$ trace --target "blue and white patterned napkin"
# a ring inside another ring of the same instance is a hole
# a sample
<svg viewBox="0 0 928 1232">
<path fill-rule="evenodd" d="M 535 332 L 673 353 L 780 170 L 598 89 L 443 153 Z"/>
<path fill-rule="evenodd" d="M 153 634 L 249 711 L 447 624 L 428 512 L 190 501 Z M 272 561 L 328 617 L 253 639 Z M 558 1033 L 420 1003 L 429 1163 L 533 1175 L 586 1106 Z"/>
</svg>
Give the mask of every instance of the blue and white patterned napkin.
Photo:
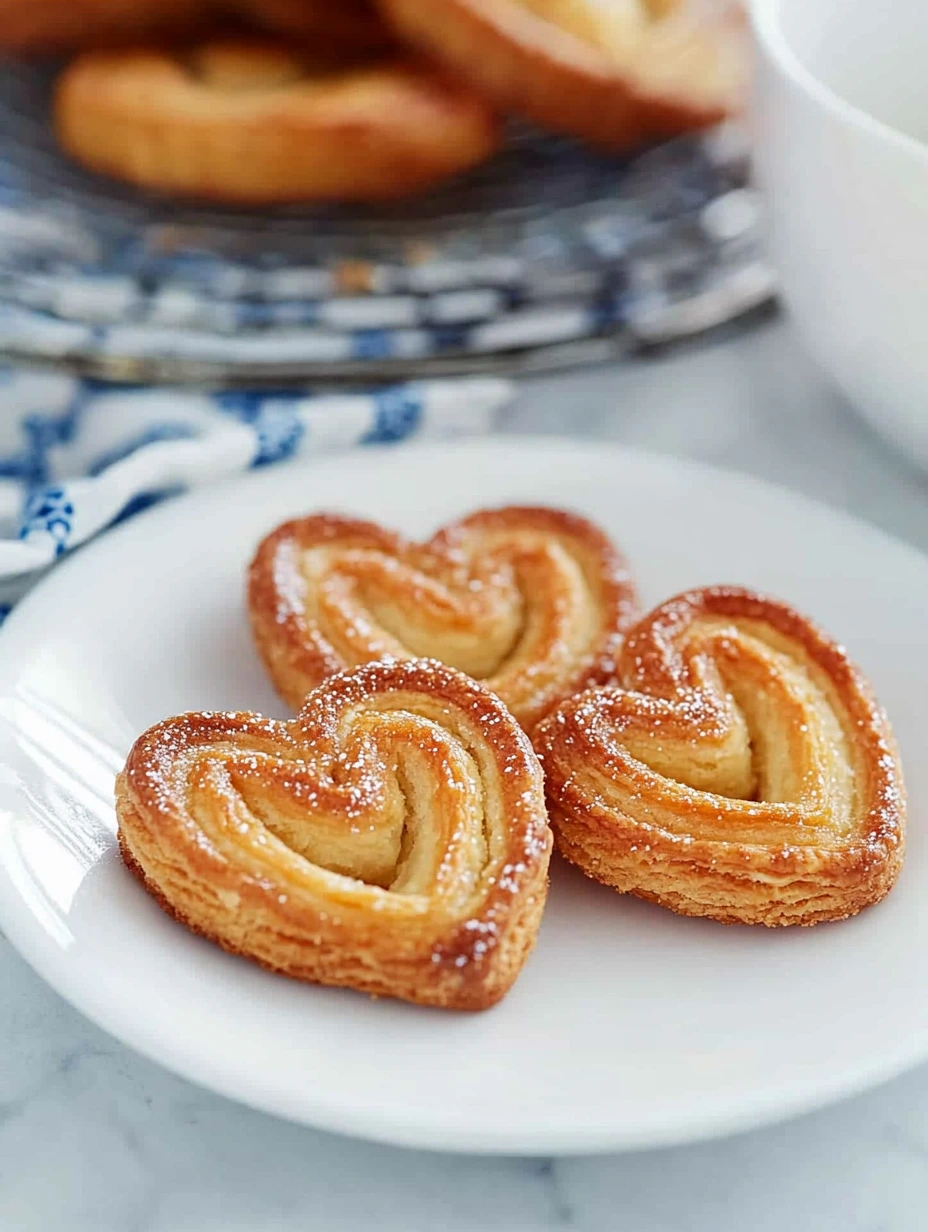
<svg viewBox="0 0 928 1232">
<path fill-rule="evenodd" d="M 123 387 L 93 383 L 64 374 L 0 367 L 0 617 L 54 561 L 107 527 L 165 497 L 257 467 L 354 446 L 399 442 L 414 437 L 437 437 L 487 432 L 513 392 L 509 382 L 490 378 L 407 383 L 370 392 L 328 394 L 232 391 L 211 393 L 187 389 Z"/>
</svg>

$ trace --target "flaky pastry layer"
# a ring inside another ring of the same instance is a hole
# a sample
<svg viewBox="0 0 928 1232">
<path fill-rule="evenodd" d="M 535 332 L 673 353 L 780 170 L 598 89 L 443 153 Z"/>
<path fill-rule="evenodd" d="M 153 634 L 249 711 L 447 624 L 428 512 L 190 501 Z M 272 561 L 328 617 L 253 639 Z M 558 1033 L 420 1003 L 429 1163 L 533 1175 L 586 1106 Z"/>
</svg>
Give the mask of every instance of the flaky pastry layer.
<svg viewBox="0 0 928 1232">
<path fill-rule="evenodd" d="M 283 523 L 261 542 L 249 571 L 248 602 L 255 642 L 276 688 L 289 705 L 298 710 L 306 693 L 332 672 L 386 656 L 401 659 L 424 655 L 442 660 L 487 684 L 528 731 L 558 700 L 612 675 L 622 632 L 635 618 L 635 591 L 624 559 L 601 531 L 575 515 L 551 509 L 512 507 L 478 512 L 441 530 L 427 544 L 415 544 L 375 524 L 332 514 L 320 514 Z"/>
<path fill-rule="evenodd" d="M 157 723 L 137 740 L 117 781 L 118 838 L 125 862 L 170 915 L 223 947 L 293 977 L 441 1007 L 480 1011 L 498 1001 L 514 982 L 534 942 L 545 901 L 551 837 L 546 818 L 541 771 L 527 738 L 497 698 L 465 676 L 433 661 L 371 664 L 329 680 L 308 698 L 297 720 L 282 722 L 251 714 L 193 713 Z"/>
<path fill-rule="evenodd" d="M 374 200 L 412 193 L 479 163 L 497 149 L 500 128 L 489 106 L 463 86 L 429 66 L 396 59 L 371 63 L 331 62 L 283 41 L 248 39 L 207 41 L 181 54 L 155 48 L 86 52 L 64 70 L 57 87 L 54 108 L 56 131 L 64 150 L 93 170 L 162 192 L 243 204 L 325 200 Z"/>
<path fill-rule="evenodd" d="M 787 605 L 738 588 L 719 587 L 690 591 L 659 606 L 629 633 L 619 660 L 618 687 L 589 691 L 566 702 L 541 725 L 535 740 L 544 765 L 550 813 L 560 851 L 592 877 L 685 914 L 769 926 L 808 924 L 844 918 L 881 899 L 895 883 L 904 855 L 906 799 L 901 766 L 888 719 L 863 676 L 829 635 Z"/>
<path fill-rule="evenodd" d="M 736 112 L 743 103 L 750 48 L 729 0 L 718 0 L 694 9 L 692 0 L 492 0 L 379 0 L 383 12 L 402 36 L 442 60 L 502 108 L 517 111 L 550 128 L 617 150 L 714 123 Z"/>
</svg>

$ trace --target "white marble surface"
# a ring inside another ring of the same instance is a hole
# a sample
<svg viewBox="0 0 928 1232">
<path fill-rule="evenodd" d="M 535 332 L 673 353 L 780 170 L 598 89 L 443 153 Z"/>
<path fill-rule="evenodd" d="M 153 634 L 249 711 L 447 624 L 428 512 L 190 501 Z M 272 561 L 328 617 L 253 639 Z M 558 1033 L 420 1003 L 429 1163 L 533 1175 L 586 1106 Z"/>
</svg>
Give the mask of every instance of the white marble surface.
<svg viewBox="0 0 928 1232">
<path fill-rule="evenodd" d="M 0 940 L 0 1232 L 368 1232 L 533 1232 L 561 1228 L 606 1232 L 919 1232 L 928 1226 L 928 1067 L 865 1096 L 802 1120 L 722 1142 L 633 1156 L 562 1160 L 484 1160 L 398 1151 L 303 1130 L 240 1108 L 177 1079 L 124 1049 L 78 1016 L 30 972 L 7 943 Z M 531 384 L 505 421 L 507 431 L 576 431 L 728 465 L 777 480 L 862 515 L 928 549 L 928 482 L 889 452 L 849 414 L 802 355 L 787 324 L 774 323 L 726 342 L 623 368 L 560 376 Z"/>
</svg>

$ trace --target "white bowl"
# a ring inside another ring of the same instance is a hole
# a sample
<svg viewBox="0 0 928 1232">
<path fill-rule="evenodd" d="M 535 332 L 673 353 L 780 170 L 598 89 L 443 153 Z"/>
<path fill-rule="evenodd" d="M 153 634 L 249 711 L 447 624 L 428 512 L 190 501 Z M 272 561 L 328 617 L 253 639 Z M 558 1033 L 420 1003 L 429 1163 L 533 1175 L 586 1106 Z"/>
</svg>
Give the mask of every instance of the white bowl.
<svg viewBox="0 0 928 1232">
<path fill-rule="evenodd" d="M 920 0 L 752 0 L 758 48 L 756 124 L 757 173 L 768 199 L 772 250 L 786 299 L 815 357 L 877 429 L 889 435 L 928 466 L 928 144 L 928 92 L 924 86 L 928 47 L 928 2 Z"/>
</svg>

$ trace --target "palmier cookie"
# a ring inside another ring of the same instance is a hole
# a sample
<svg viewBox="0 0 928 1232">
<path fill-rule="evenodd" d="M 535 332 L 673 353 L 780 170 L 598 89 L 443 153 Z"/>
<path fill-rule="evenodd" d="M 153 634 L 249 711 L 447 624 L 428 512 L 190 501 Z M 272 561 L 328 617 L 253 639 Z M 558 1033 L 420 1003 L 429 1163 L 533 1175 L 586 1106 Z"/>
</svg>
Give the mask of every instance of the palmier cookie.
<svg viewBox="0 0 928 1232">
<path fill-rule="evenodd" d="M 206 42 L 181 57 L 159 49 L 85 53 L 72 62 L 59 81 L 55 102 L 56 130 L 63 148 L 91 169 L 158 191 L 233 203 L 278 203 L 332 199 L 359 200 L 395 197 L 421 189 L 476 164 L 493 152 L 498 142 L 498 125 L 488 106 L 459 85 L 429 67 L 398 61 L 347 67 L 314 67 L 300 52 L 277 42 L 249 39 Z"/>
<path fill-rule="evenodd" d="M 880 900 L 893 886 L 903 861 L 906 805 L 902 771 L 889 723 L 864 677 L 830 636 L 787 605 L 738 588 L 710 588 L 686 593 L 661 605 L 630 632 L 619 660 L 619 688 L 591 691 L 568 701 L 542 724 L 535 741 L 544 765 L 551 818 L 560 851 L 591 877 L 679 912 L 723 921 L 777 926 L 843 919 Z"/>
<path fill-rule="evenodd" d="M 318 681 L 349 666 L 385 657 L 402 659 L 426 654 L 467 672 L 498 694 L 527 731 L 561 698 L 611 676 L 622 633 L 635 617 L 635 592 L 625 561 L 603 533 L 581 517 L 552 509 L 512 507 L 478 512 L 443 528 L 426 544 L 413 543 L 375 524 L 331 514 L 318 514 L 282 524 L 262 541 L 249 570 L 248 603 L 256 645 L 279 694 L 295 710 Z"/>
<path fill-rule="evenodd" d="M 498 1001 L 514 982 L 534 942 L 545 901 L 551 835 L 546 820 L 541 772 L 528 740 L 500 701 L 481 686 L 441 664 L 422 661 L 371 665 L 330 679 L 309 697 L 297 720 L 282 723 L 253 714 L 187 714 L 161 722 L 139 737 L 116 784 L 119 842 L 125 862 L 170 915 L 227 949 L 295 978 L 447 1008 L 481 1010 Z"/>
<path fill-rule="evenodd" d="M 668 0 L 452 0 L 379 0 L 383 13 L 403 37 L 438 58 L 503 109 L 516 111 L 547 127 L 616 150 L 710 125 L 732 115 L 743 103 L 750 50 L 742 24 Z"/>
</svg>

